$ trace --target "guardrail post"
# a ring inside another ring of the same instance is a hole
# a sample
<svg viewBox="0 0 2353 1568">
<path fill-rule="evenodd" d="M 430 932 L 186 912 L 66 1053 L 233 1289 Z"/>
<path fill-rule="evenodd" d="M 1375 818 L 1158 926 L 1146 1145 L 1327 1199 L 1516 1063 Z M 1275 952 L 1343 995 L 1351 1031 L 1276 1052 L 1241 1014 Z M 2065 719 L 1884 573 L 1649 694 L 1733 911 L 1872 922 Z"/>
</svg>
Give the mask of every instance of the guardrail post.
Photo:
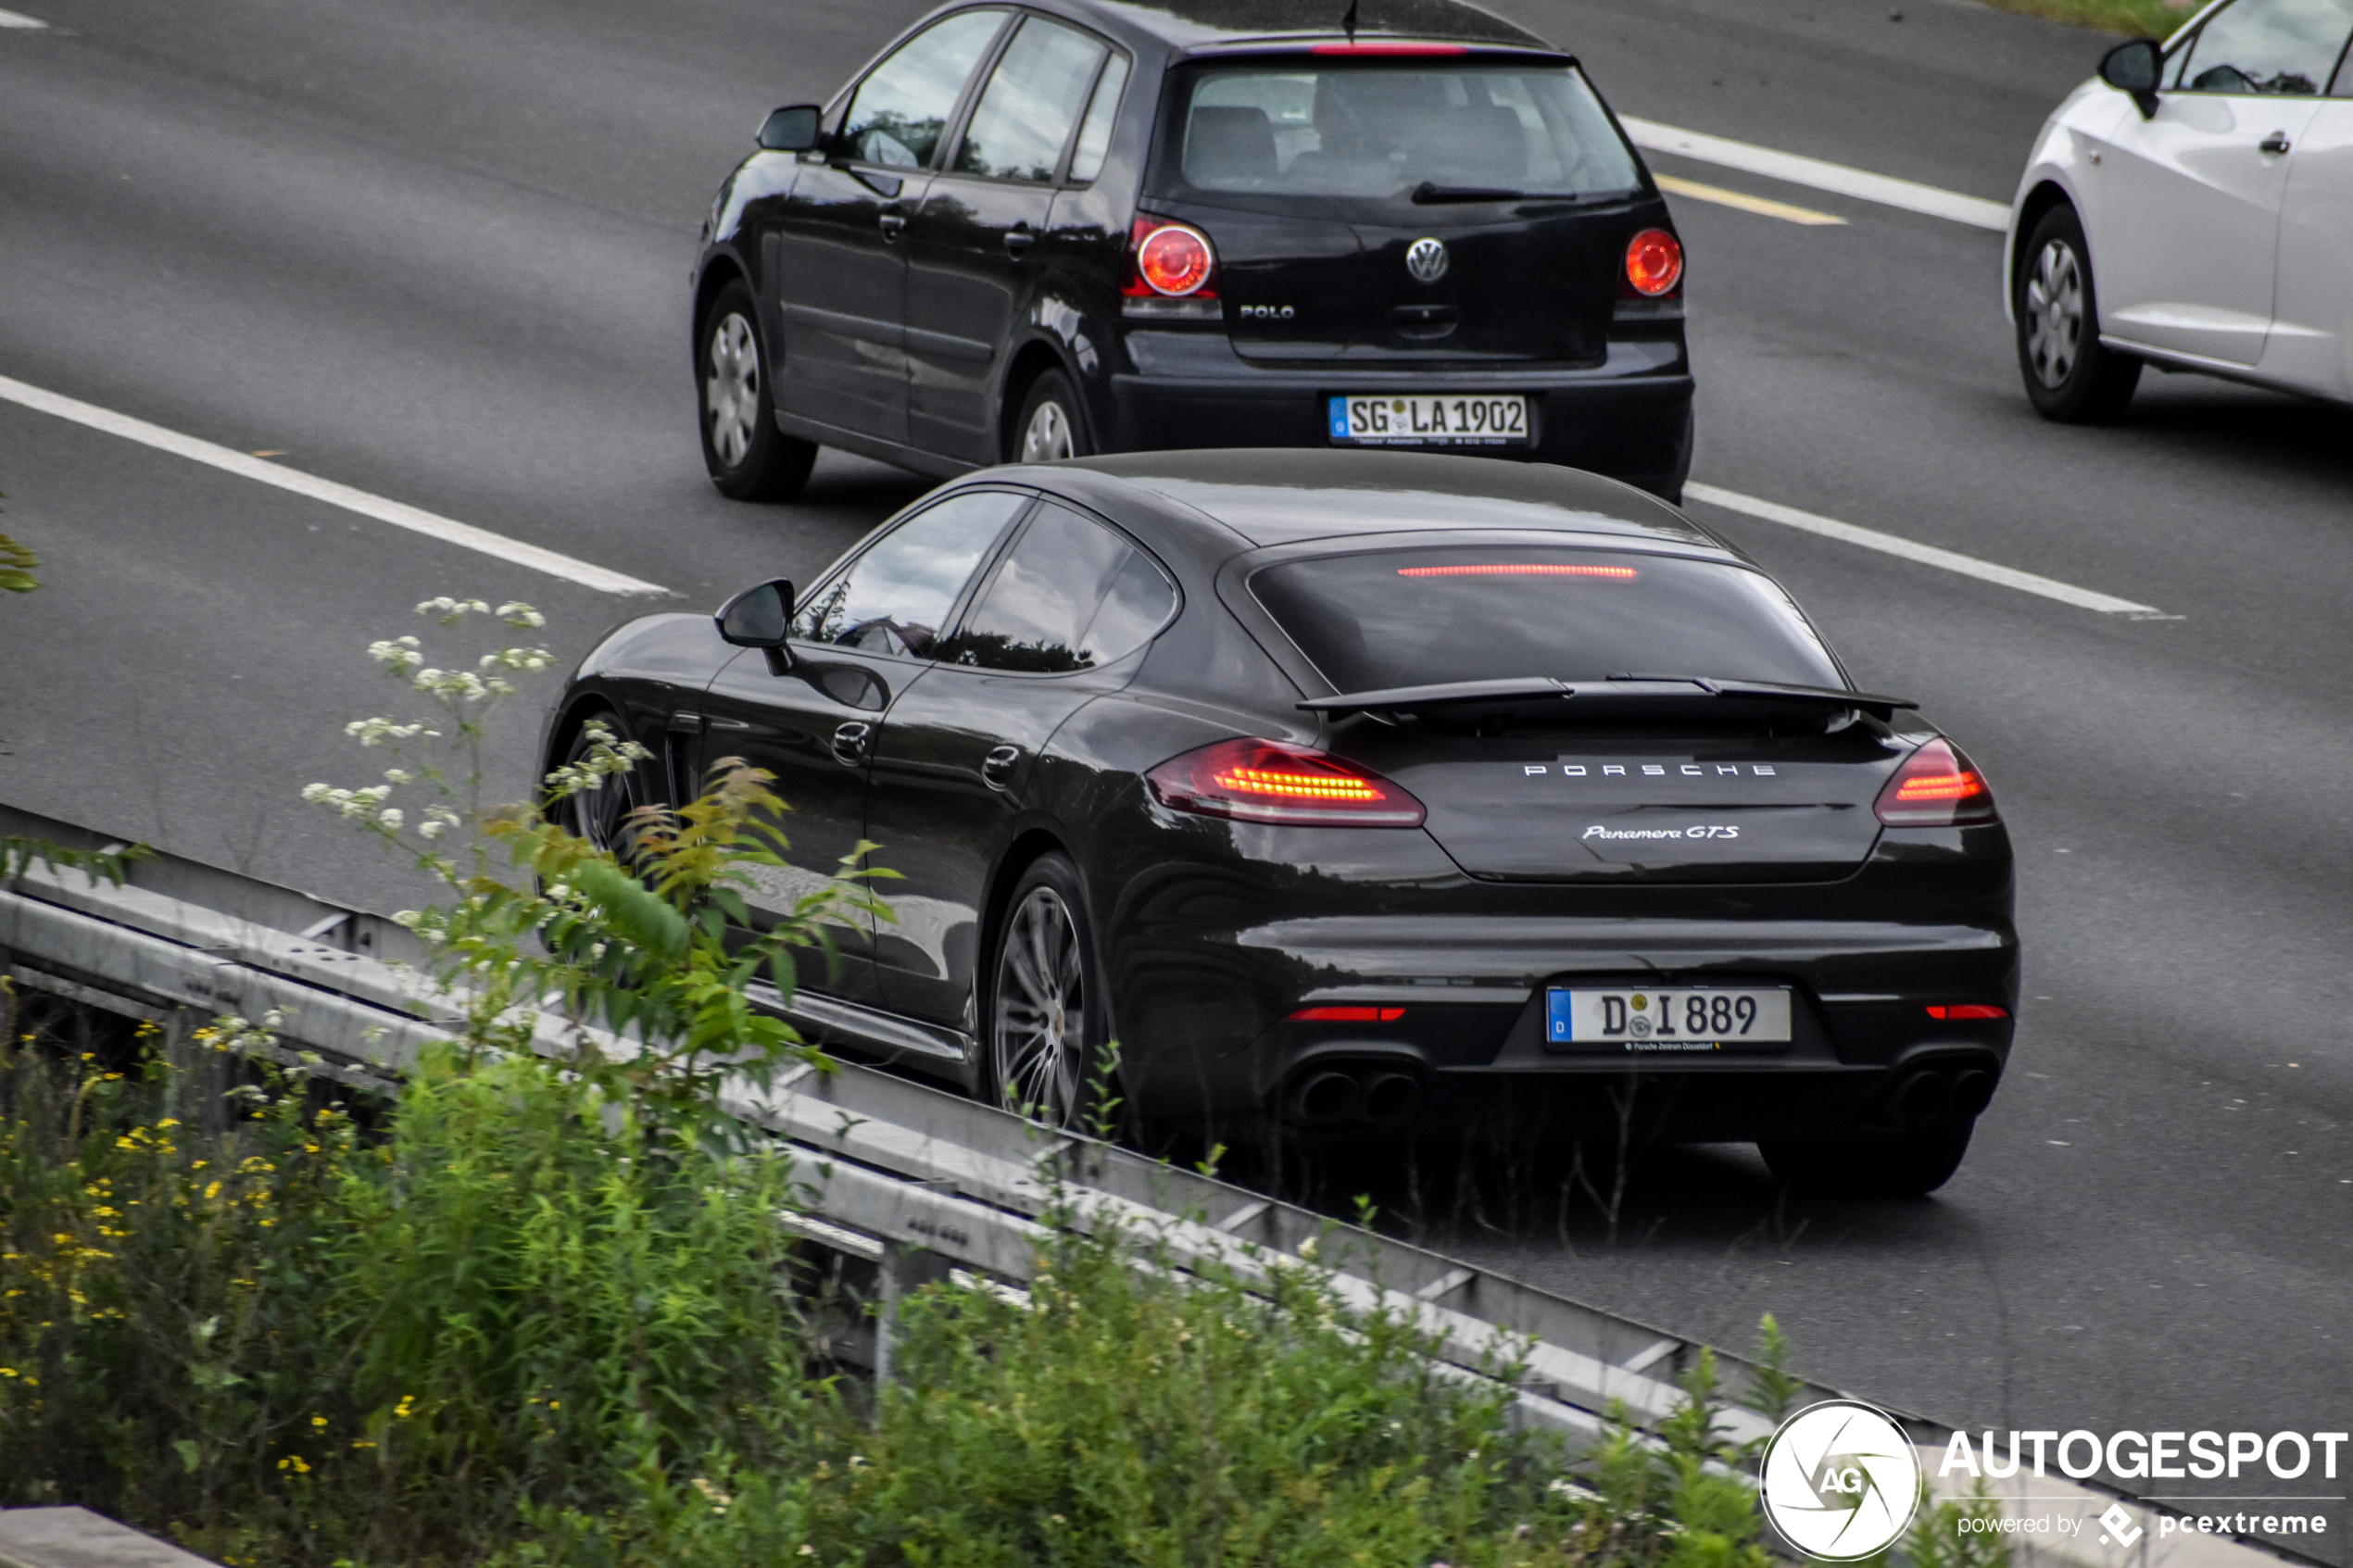
<svg viewBox="0 0 2353 1568">
<path fill-rule="evenodd" d="M 900 1274 L 905 1248 L 900 1243 L 885 1240 L 878 1263 L 878 1295 L 875 1336 L 874 1364 L 875 1398 L 878 1403 L 891 1378 L 897 1314 L 901 1289 Z"/>
</svg>

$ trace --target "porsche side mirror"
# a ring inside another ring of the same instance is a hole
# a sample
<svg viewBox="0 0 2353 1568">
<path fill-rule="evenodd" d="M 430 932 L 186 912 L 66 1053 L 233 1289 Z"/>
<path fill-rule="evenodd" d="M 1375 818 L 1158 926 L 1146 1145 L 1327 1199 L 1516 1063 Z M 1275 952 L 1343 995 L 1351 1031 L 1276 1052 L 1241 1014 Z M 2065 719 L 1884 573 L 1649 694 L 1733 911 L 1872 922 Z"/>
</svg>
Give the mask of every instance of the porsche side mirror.
<svg viewBox="0 0 2353 1568">
<path fill-rule="evenodd" d="M 769 115 L 758 132 L 758 144 L 765 150 L 792 153 L 812 151 L 820 145 L 821 108 L 813 104 L 778 107 Z"/>
<path fill-rule="evenodd" d="M 2111 50 L 2101 61 L 2098 73 L 2103 82 L 2131 94 L 2145 120 L 2153 118 L 2158 107 L 2158 87 L 2162 61 L 2159 44 L 2155 40 L 2145 38 L 2127 42 Z"/>
<path fill-rule="evenodd" d="M 720 635 L 727 644 L 744 647 L 777 650 L 785 648 L 794 607 L 794 585 L 787 580 L 777 579 L 747 589 L 728 600 L 714 616 Z"/>
</svg>

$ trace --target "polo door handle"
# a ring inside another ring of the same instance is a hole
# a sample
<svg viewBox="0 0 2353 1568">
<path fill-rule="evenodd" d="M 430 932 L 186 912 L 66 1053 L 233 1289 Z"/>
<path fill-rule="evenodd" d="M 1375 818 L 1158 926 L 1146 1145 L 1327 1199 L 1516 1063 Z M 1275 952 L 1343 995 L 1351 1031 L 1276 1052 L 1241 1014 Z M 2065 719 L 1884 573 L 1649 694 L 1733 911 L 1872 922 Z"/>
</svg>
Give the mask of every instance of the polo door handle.
<svg viewBox="0 0 2353 1568">
<path fill-rule="evenodd" d="M 988 752 L 983 762 L 981 771 L 984 783 L 991 788 L 1001 791 L 1009 787 L 1010 778 L 1022 755 L 1020 747 L 1008 744 L 998 746 Z"/>
<path fill-rule="evenodd" d="M 846 766 L 856 767 L 864 762 L 874 726 L 864 721 L 851 721 L 840 724 L 832 734 L 831 748 L 836 759 Z"/>
<path fill-rule="evenodd" d="M 2259 151 L 2268 155 L 2277 156 L 2285 155 L 2291 149 L 2291 143 L 2284 132 L 2275 131 L 2259 144 Z"/>
</svg>

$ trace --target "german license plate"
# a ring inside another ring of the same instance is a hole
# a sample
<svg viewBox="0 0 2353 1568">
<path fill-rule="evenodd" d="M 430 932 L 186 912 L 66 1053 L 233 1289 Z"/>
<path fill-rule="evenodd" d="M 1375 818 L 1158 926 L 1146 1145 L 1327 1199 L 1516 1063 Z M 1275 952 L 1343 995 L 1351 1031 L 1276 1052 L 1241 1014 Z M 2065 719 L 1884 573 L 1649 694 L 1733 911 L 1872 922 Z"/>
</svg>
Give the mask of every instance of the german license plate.
<svg viewBox="0 0 2353 1568">
<path fill-rule="evenodd" d="M 1647 1054 L 1703 1054 L 1785 1046 L 1791 1041 L 1791 999 L 1786 987 L 1626 989 L 1551 988 L 1547 994 L 1547 1044 L 1554 1048 Z"/>
<path fill-rule="evenodd" d="M 1530 439 L 1527 399 L 1521 395 L 1333 395 L 1327 400 L 1330 438 L 1335 444 L 1485 446 L 1528 445 Z"/>
</svg>

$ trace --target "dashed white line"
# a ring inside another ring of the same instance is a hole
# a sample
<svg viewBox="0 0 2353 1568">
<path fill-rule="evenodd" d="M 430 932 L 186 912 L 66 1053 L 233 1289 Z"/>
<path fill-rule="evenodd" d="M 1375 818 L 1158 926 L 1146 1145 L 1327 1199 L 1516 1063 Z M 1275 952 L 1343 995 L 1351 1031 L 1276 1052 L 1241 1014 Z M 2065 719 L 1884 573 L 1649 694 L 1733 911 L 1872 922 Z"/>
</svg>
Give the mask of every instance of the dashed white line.
<svg viewBox="0 0 2353 1568">
<path fill-rule="evenodd" d="M 1686 483 L 1684 499 L 1727 509 L 2097 612 L 2145 619 L 2173 619 L 2156 608 L 1892 534 L 1704 483 Z"/>
<path fill-rule="evenodd" d="M 6 10 L 0 10 L 0 29 L 44 30 L 50 25 L 40 19 Z"/>
<path fill-rule="evenodd" d="M 2010 208 L 2003 204 L 1814 158 L 1623 116 L 1619 121 L 1637 146 L 1646 151 L 1662 152 L 1997 232 L 2007 231 Z"/>
<path fill-rule="evenodd" d="M 661 586 L 329 480 L 323 479 L 0 375 L 0 398 L 133 442 L 589 588 L 615 595 L 663 595 L 671 592 Z"/>
</svg>

